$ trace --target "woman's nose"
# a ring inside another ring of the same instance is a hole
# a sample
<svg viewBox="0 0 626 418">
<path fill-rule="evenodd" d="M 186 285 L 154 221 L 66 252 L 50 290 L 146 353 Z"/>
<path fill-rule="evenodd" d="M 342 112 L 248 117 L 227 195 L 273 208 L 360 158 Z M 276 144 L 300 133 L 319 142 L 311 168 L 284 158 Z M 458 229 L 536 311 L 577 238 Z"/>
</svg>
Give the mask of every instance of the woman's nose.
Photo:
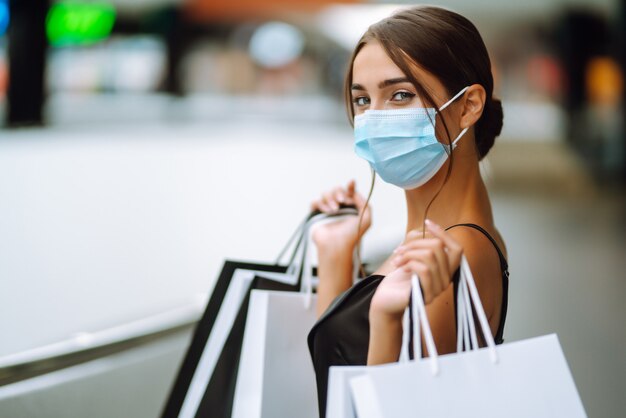
<svg viewBox="0 0 626 418">
<path fill-rule="evenodd" d="M 386 108 L 385 106 L 386 106 L 385 100 L 372 98 L 370 104 L 369 109 L 372 110 L 382 110 Z"/>
</svg>

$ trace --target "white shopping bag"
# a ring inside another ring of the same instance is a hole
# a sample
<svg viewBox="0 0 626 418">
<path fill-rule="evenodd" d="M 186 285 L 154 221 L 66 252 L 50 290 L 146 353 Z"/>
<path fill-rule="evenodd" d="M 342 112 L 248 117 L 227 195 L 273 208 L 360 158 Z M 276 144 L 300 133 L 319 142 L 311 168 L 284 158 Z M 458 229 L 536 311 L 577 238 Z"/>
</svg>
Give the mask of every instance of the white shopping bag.
<svg viewBox="0 0 626 418">
<path fill-rule="evenodd" d="M 326 409 L 326 418 L 356 418 L 356 413 L 350 391 L 350 382 L 352 378 L 362 375 L 366 370 L 368 366 L 331 366 L 329 370 Z"/>
<path fill-rule="evenodd" d="M 331 366 L 329 370 L 327 394 L 326 414 L 326 418 L 355 418 L 357 417 L 350 386 L 350 383 L 353 378 L 364 374 L 371 368 L 367 366 Z M 458 350 L 461 351 L 461 347 L 470 347 L 471 344 L 477 345 L 475 333 L 475 327 L 471 327 L 472 332 L 470 337 L 470 325 L 466 308 L 467 288 L 462 285 L 459 289 L 457 307 L 458 321 L 459 325 L 457 338 L 458 344 Z M 403 341 L 409 341 L 410 337 L 409 320 L 409 312 L 407 308 L 404 314 L 403 323 Z M 408 344 L 403 344 L 400 356 L 400 362 L 408 361 L 409 357 L 409 353 Z M 415 329 L 415 334 L 419 334 L 419 322 L 414 323 Z M 414 347 L 417 353 L 421 352 L 421 347 Z"/>
<path fill-rule="evenodd" d="M 318 412 L 315 376 L 306 341 L 307 335 L 316 320 L 315 296 L 309 296 L 305 293 L 253 290 L 251 294 L 233 406 L 233 418 L 318 418 Z"/>
<path fill-rule="evenodd" d="M 476 342 L 475 329 L 469 301 L 473 303 L 487 346 L 479 349 L 476 344 L 469 344 L 472 350 L 441 356 L 437 355 L 416 276 L 413 277 L 412 298 L 414 324 L 421 324 L 429 358 L 421 359 L 420 333 L 414 331 L 416 356 L 417 360 L 369 367 L 365 372 L 349 380 L 358 418 L 397 418 L 421 416 L 431 418 L 463 417 L 552 418 L 556 417 L 583 418 L 586 414 L 556 335 L 551 335 L 495 346 L 467 260 L 463 257 L 462 264 L 458 314 L 463 318 L 458 331 L 465 334 L 467 340 Z M 403 348 L 409 342 L 403 337 Z"/>
<path fill-rule="evenodd" d="M 316 298 L 313 294 L 312 258 L 313 249 L 312 238 L 313 228 L 325 223 L 336 221 L 342 217 L 336 216 L 332 218 L 321 218 L 316 220 L 306 229 L 302 271 L 302 285 L 300 293 L 273 291 L 253 290 L 251 294 L 234 397 L 232 418 L 315 418 L 319 417 L 315 375 L 307 343 L 307 336 L 317 319 L 316 308 Z M 358 270 L 355 256 L 354 276 L 352 280 L 356 280 Z"/>
</svg>

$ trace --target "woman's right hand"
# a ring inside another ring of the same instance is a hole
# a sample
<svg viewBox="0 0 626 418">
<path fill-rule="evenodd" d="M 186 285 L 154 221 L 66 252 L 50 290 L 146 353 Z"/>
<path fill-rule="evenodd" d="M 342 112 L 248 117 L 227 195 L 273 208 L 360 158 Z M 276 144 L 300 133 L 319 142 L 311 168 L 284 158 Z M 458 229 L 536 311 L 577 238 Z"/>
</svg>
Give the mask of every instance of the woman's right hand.
<svg viewBox="0 0 626 418">
<path fill-rule="evenodd" d="M 365 198 L 355 191 L 355 181 L 351 180 L 346 187 L 337 187 L 322 194 L 321 198 L 312 202 L 311 207 L 311 211 L 318 210 L 324 213 L 331 214 L 336 212 L 339 208 L 340 204 L 356 206 L 359 216 L 352 216 L 317 226 L 314 228 L 312 238 L 320 252 L 346 252 L 346 254 L 351 254 L 361 237 L 371 225 L 371 211 L 369 207 L 365 208 Z M 363 217 L 359 233 L 357 233 L 358 224 L 362 213 Z"/>
</svg>

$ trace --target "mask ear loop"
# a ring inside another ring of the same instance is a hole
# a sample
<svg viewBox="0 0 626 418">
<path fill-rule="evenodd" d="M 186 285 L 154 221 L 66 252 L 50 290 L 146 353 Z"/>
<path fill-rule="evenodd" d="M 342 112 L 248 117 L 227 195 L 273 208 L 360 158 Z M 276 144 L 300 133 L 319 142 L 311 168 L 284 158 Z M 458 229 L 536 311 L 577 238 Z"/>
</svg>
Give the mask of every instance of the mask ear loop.
<svg viewBox="0 0 626 418">
<path fill-rule="evenodd" d="M 469 129 L 469 127 L 465 127 L 467 128 L 464 128 L 452 143 L 451 146 L 453 150 L 455 148 L 457 143 L 461 138 Z"/>
<path fill-rule="evenodd" d="M 466 86 L 461 90 L 447 102 L 439 108 L 439 112 L 443 111 L 443 110 L 447 107 L 462 95 L 465 93 L 470 86 Z"/>
<path fill-rule="evenodd" d="M 442 111 L 452 103 L 464 94 L 470 86 L 466 86 L 461 90 L 447 102 L 439 108 L 438 112 Z M 469 127 L 465 127 L 460 133 L 452 142 L 451 145 L 451 149 L 455 148 L 457 143 L 461 138 L 469 129 Z"/>
</svg>

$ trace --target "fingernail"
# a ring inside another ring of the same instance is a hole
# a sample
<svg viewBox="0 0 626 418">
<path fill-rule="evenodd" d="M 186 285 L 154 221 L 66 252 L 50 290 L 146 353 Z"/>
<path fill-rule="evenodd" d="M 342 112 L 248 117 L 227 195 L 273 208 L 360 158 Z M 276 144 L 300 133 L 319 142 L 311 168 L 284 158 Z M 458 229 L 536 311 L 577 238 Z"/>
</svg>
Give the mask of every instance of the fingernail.
<svg viewBox="0 0 626 418">
<path fill-rule="evenodd" d="M 434 222 L 428 219 L 426 219 L 425 222 L 426 225 L 430 227 L 434 227 L 437 228 L 440 226 L 438 225 Z"/>
<path fill-rule="evenodd" d="M 403 252 L 405 249 L 405 247 L 403 246 L 399 246 L 401 247 L 396 248 L 393 253 L 395 254 L 399 254 Z"/>
</svg>

